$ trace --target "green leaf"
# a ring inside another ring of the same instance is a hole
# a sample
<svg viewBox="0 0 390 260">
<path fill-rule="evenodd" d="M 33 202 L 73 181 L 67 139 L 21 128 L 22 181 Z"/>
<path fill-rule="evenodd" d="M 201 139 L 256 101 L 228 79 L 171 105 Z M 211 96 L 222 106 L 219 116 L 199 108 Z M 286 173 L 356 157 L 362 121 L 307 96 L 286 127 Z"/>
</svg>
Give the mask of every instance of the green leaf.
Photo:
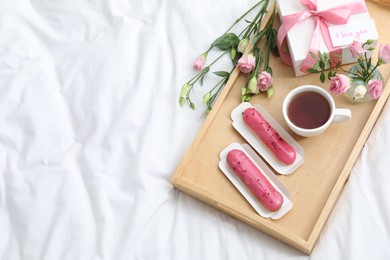
<svg viewBox="0 0 390 260">
<path fill-rule="evenodd" d="M 262 30 L 257 34 L 255 35 L 252 41 L 253 44 L 256 45 L 257 41 L 268 31 L 264 29 Z"/>
<path fill-rule="evenodd" d="M 314 70 L 318 71 L 319 67 L 319 61 L 318 61 L 314 64 L 313 69 Z"/>
<path fill-rule="evenodd" d="M 276 57 L 280 57 L 280 54 L 278 48 L 277 47 L 273 49 L 272 48 L 272 52 Z"/>
<path fill-rule="evenodd" d="M 368 61 L 367 66 L 368 69 L 371 68 L 372 60 L 371 56 Z"/>
<path fill-rule="evenodd" d="M 328 80 L 331 80 L 331 78 L 333 75 L 332 71 L 329 71 L 328 76 Z"/>
<path fill-rule="evenodd" d="M 237 52 L 237 49 L 235 48 L 231 48 L 230 52 L 230 56 L 232 61 L 234 60 Z"/>
<path fill-rule="evenodd" d="M 320 51 L 318 51 L 318 56 L 320 60 L 323 60 L 323 57 Z"/>
<path fill-rule="evenodd" d="M 323 84 L 325 81 L 325 74 L 323 71 L 320 76 L 320 80 Z"/>
<path fill-rule="evenodd" d="M 307 72 L 312 73 L 318 73 L 320 72 L 314 69 L 307 69 Z"/>
<path fill-rule="evenodd" d="M 329 59 L 328 53 L 324 53 L 323 56 L 323 58 L 325 61 Z"/>
<path fill-rule="evenodd" d="M 325 68 L 325 63 L 321 60 L 320 59 L 319 65 L 322 70 L 326 69 Z"/>
<path fill-rule="evenodd" d="M 195 108 L 195 104 L 191 102 L 190 104 L 190 108 L 194 110 Z"/>
<path fill-rule="evenodd" d="M 240 41 L 237 35 L 233 33 L 227 33 L 218 38 L 212 43 L 212 47 L 215 47 L 223 51 L 226 51 L 238 45 L 239 41 Z"/>
<path fill-rule="evenodd" d="M 272 30 L 270 34 L 271 35 L 269 40 L 268 44 L 270 44 L 271 50 L 277 49 L 277 30 L 273 29 Z"/>
<path fill-rule="evenodd" d="M 203 84 L 204 78 L 206 74 L 203 74 L 200 79 L 200 85 L 203 86 Z"/>
<path fill-rule="evenodd" d="M 203 83 L 205 75 L 209 72 L 210 68 L 208 65 L 207 67 L 206 67 L 201 71 L 202 75 L 200 78 L 200 85 L 203 86 Z"/>
<path fill-rule="evenodd" d="M 185 98 L 184 97 L 180 97 L 179 102 L 179 103 L 182 108 L 185 102 Z"/>
<path fill-rule="evenodd" d="M 266 73 L 267 71 L 272 77 L 273 73 L 272 68 L 269 66 L 268 65 L 265 69 Z"/>
<path fill-rule="evenodd" d="M 268 29 L 266 40 L 267 38 L 267 41 L 268 49 L 272 51 L 273 53 L 277 47 L 277 31 L 274 29 L 270 29 L 269 31 Z"/>
<path fill-rule="evenodd" d="M 364 44 L 370 45 L 374 42 L 373 41 L 372 39 L 368 39 Z"/>
<path fill-rule="evenodd" d="M 230 75 L 229 72 L 225 71 L 217 71 L 212 73 L 214 73 L 214 74 L 220 77 L 223 77 L 224 78 L 229 76 Z"/>
<path fill-rule="evenodd" d="M 316 60 L 317 58 L 314 53 L 310 51 L 311 52 L 309 52 L 312 58 Z"/>
<path fill-rule="evenodd" d="M 257 64 L 262 64 L 263 62 L 264 56 L 263 58 L 263 53 L 261 52 L 259 52 L 257 56 L 258 61 Z"/>
</svg>

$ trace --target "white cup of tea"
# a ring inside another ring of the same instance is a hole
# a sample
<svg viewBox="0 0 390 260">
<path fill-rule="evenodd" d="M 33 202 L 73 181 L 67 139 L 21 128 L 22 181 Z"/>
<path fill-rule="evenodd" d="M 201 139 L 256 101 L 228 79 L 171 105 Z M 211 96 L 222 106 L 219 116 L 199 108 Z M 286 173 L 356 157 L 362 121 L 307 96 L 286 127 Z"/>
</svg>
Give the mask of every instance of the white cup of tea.
<svg viewBox="0 0 390 260">
<path fill-rule="evenodd" d="M 314 136 L 322 133 L 329 127 L 331 123 L 347 121 L 351 116 L 351 111 L 348 109 L 335 108 L 335 103 L 331 95 L 327 91 L 320 87 L 312 85 L 303 85 L 292 90 L 284 99 L 282 110 L 284 118 L 288 126 L 292 131 L 301 136 L 308 137 Z"/>
</svg>

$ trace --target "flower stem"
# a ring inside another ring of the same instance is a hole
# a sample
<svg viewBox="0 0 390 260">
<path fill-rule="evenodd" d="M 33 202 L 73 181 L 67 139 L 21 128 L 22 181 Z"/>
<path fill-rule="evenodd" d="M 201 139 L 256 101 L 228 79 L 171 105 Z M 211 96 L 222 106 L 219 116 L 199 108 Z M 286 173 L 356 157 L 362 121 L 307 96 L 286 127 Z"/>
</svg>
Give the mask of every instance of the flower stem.
<svg viewBox="0 0 390 260">
<path fill-rule="evenodd" d="M 235 21 L 221 36 L 223 36 L 225 35 L 237 24 L 248 14 L 256 8 L 257 6 L 266 1 L 268 2 L 270 0 L 261 0 L 254 5 L 242 15 L 237 19 Z M 238 35 L 241 36 L 241 35 L 244 31 L 248 29 L 248 27 L 252 27 L 252 23 L 251 23 Z M 206 52 L 206 55 L 213 47 L 211 44 L 209 48 Z"/>
<path fill-rule="evenodd" d="M 252 76 L 256 76 L 257 75 L 261 64 L 263 60 L 263 59 L 260 54 L 256 56 L 258 57 L 257 58 L 256 67 L 254 73 L 253 72 Z M 263 49 L 265 44 L 265 40 L 264 39 L 261 41 L 261 45 L 260 48 L 257 48 L 256 46 L 256 50 L 260 53 L 262 53 L 262 49 Z"/>
<path fill-rule="evenodd" d="M 239 22 L 249 13 L 259 5 L 263 2 L 267 0 L 261 0 L 244 13 L 244 14 L 237 19 L 236 20 L 223 35 L 227 34 L 235 25 Z"/>
<path fill-rule="evenodd" d="M 231 50 L 223 52 L 220 56 L 219 56 L 210 64 L 197 74 L 187 82 L 188 84 L 192 85 L 196 83 L 202 76 L 208 72 L 210 67 L 214 64 L 224 55 L 228 52 Z M 192 90 L 192 87 L 191 88 Z"/>
<path fill-rule="evenodd" d="M 215 89 L 227 79 L 225 77 L 221 79 L 209 92 L 215 91 L 213 90 Z"/>
<path fill-rule="evenodd" d="M 371 71 L 368 76 L 366 80 L 368 83 L 368 81 L 370 78 L 372 74 L 377 68 L 380 64 L 378 62 L 376 65 Z"/>
<path fill-rule="evenodd" d="M 238 37 L 242 37 L 241 36 L 252 24 L 251 23 L 249 24 L 242 30 L 238 36 Z"/>
<path fill-rule="evenodd" d="M 228 50 L 224 52 L 218 57 L 210 64 L 207 66 L 210 67 L 214 64 L 223 56 L 228 52 L 230 52 L 230 50 Z"/>
<path fill-rule="evenodd" d="M 253 31 L 255 25 L 259 23 L 262 20 L 264 13 L 265 8 L 269 5 L 268 4 L 269 0 L 266 0 L 267 4 L 264 4 L 261 8 L 261 9 L 257 14 L 250 24 L 250 25 L 246 30 L 243 36 L 243 38 L 246 38 L 250 36 Z M 259 18 L 260 16 L 260 20 Z"/>
<path fill-rule="evenodd" d="M 204 74 L 203 70 L 201 71 L 192 78 L 187 82 L 190 86 L 191 84 L 191 90 L 193 85 L 193 84 L 197 82 L 202 75 Z"/>
<path fill-rule="evenodd" d="M 264 68 L 267 69 L 269 66 L 269 62 L 271 46 L 272 42 L 270 41 L 276 40 L 272 38 L 273 36 L 272 37 L 274 23 L 275 11 L 276 6 L 274 6 L 274 10 L 271 19 L 271 21 L 268 27 L 266 35 L 267 43 L 267 50 L 265 58 Z"/>
<path fill-rule="evenodd" d="M 361 78 L 362 76 L 357 73 L 353 73 L 350 71 L 348 71 L 342 68 L 343 67 L 338 67 L 338 69 L 339 69 L 345 73 L 347 73 L 356 77 Z"/>
<path fill-rule="evenodd" d="M 214 91 L 217 86 L 219 85 L 219 87 L 217 91 L 213 94 L 212 95 L 208 103 L 208 105 L 210 108 L 218 93 L 219 93 L 221 89 L 228 80 L 229 79 L 229 75 L 228 77 L 225 77 L 213 87 L 210 91 L 210 92 Z M 233 67 L 230 72 L 229 74 L 230 76 L 233 71 L 234 71 L 235 67 Z"/>
</svg>

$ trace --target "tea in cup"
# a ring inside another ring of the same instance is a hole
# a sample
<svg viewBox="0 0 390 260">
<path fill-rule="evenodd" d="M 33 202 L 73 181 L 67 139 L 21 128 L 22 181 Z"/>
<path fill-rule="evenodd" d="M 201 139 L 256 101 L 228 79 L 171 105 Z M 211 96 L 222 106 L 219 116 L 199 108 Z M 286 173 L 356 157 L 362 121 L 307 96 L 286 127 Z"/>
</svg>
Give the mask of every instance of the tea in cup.
<svg viewBox="0 0 390 260">
<path fill-rule="evenodd" d="M 305 85 L 296 88 L 289 93 L 284 100 L 282 110 L 284 118 L 286 121 L 288 126 L 292 131 L 301 136 L 308 137 L 317 135 L 325 131 L 332 122 L 342 122 L 352 117 L 350 109 L 340 109 L 335 107 L 335 103 L 331 95 L 327 91 L 320 87 L 312 85 Z"/>
</svg>

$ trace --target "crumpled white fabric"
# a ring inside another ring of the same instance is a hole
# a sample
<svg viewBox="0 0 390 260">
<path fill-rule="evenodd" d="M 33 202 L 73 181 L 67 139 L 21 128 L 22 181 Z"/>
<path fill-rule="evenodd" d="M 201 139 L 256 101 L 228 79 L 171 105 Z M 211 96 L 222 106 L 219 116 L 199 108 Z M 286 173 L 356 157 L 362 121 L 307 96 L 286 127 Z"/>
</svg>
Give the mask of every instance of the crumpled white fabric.
<svg viewBox="0 0 390 260">
<path fill-rule="evenodd" d="M 174 189 L 169 180 L 202 124 L 204 116 L 200 101 L 205 89 L 196 91 L 196 111 L 179 107 L 178 98 L 181 85 L 193 75 L 192 61 L 241 14 L 256 2 L 249 0 L 214 1 L 122 0 L 99 0 L 89 1 L 67 0 L 41 0 L 19 1 L 5 0 L 0 2 L 0 246 L 0 260 L 105 259 L 368 259 L 388 259 L 390 252 L 390 198 L 387 193 L 389 184 L 390 108 L 386 106 L 369 139 L 334 210 L 329 219 L 311 256 L 306 255 Z"/>
</svg>

